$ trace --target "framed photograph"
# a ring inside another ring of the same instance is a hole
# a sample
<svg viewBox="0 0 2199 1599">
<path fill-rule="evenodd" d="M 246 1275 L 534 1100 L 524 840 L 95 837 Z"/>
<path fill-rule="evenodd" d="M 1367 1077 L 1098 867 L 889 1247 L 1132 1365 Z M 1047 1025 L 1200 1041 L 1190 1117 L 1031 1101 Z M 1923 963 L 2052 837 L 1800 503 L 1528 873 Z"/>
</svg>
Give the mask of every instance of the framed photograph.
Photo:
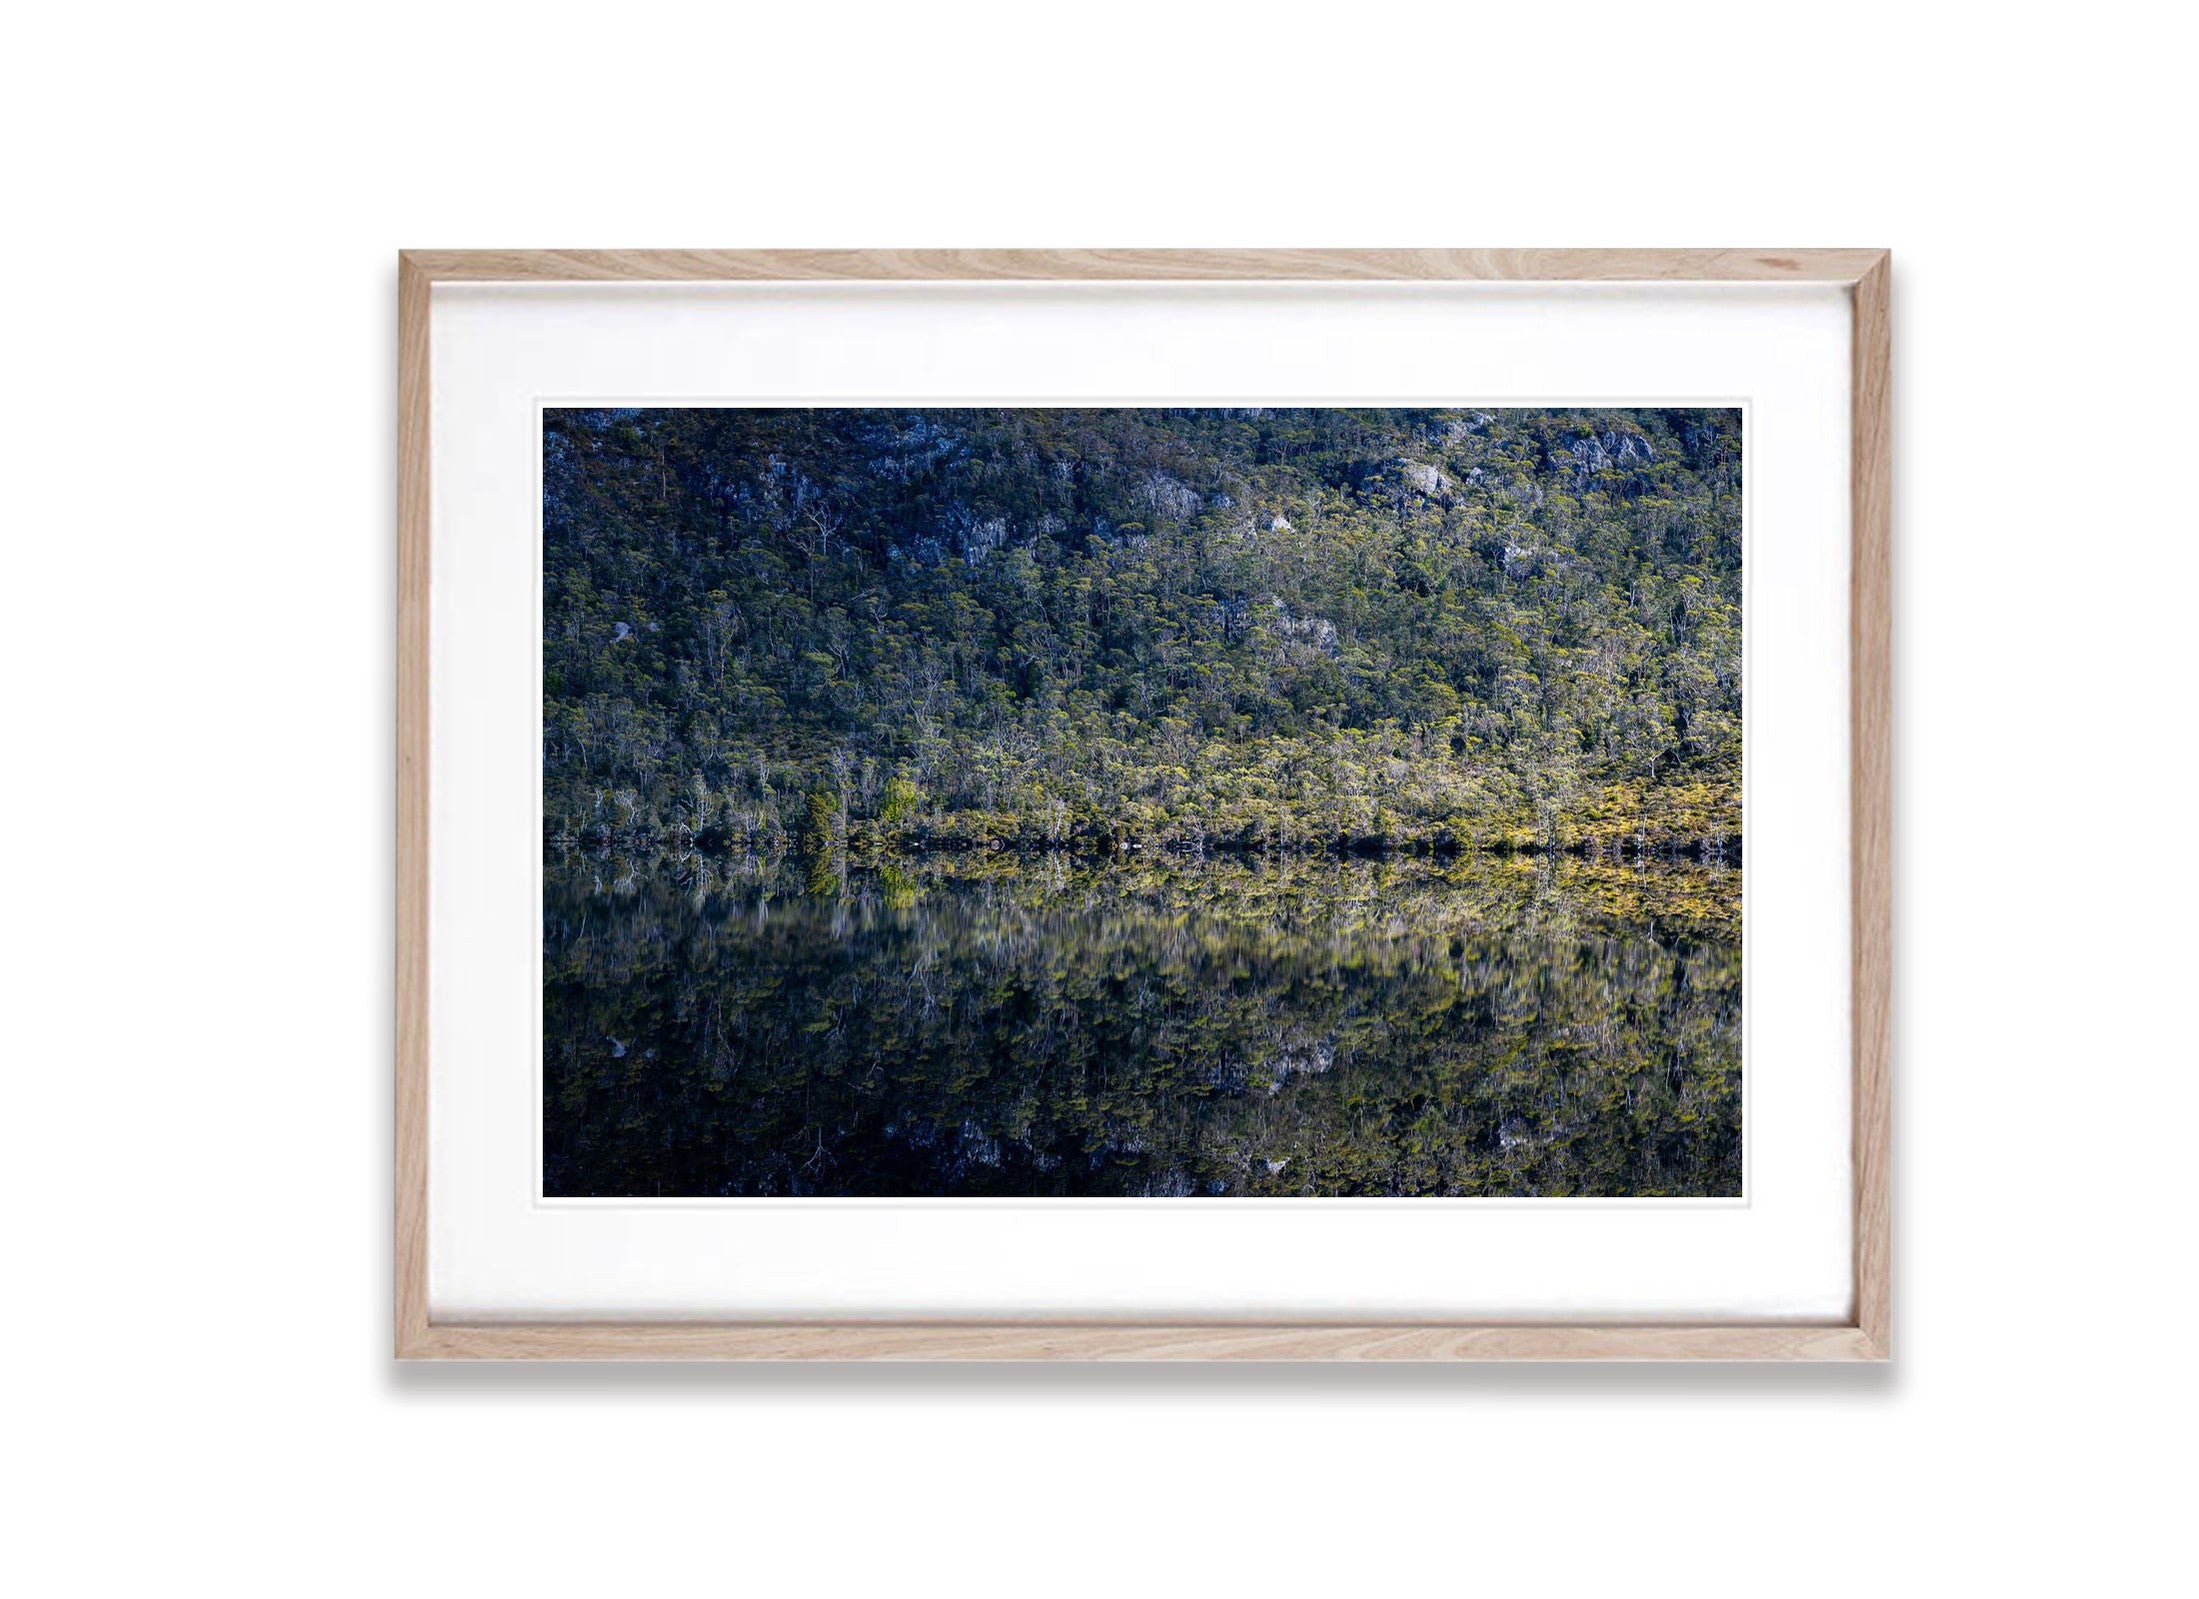
<svg viewBox="0 0 2199 1599">
<path fill-rule="evenodd" d="M 1889 1348 L 1889 261 L 1883 250 L 412 252 L 401 255 L 395 1342 L 400 1358 L 1885 1359 Z"/>
</svg>

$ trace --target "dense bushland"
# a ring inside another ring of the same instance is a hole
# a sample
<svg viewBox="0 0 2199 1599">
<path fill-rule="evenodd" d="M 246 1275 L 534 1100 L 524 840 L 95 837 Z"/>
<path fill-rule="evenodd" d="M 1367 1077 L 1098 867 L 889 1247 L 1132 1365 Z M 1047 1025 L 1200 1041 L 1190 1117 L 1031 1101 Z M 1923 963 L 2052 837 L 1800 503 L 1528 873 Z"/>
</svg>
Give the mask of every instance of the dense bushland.
<svg viewBox="0 0 2199 1599">
<path fill-rule="evenodd" d="M 1738 411 L 667 409 L 548 412 L 545 427 L 545 817 L 552 842 L 602 849 L 865 857 L 929 847 L 1305 851 L 1344 847 L 1582 849 L 1598 853 L 1732 850 L 1740 833 L 1742 462 Z"/>
</svg>

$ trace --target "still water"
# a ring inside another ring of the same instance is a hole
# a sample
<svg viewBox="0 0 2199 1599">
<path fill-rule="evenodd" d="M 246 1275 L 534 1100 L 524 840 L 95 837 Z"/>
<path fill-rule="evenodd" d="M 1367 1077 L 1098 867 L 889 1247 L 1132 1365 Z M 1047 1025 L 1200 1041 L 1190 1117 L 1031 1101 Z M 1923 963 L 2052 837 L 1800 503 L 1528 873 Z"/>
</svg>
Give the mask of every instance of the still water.
<svg viewBox="0 0 2199 1599">
<path fill-rule="evenodd" d="M 866 869 L 765 863 L 740 869 L 688 859 L 552 861 L 545 869 L 545 1192 L 557 1196 L 1736 1196 L 1742 1183 L 1739 869 L 1553 860 L 1294 860 L 1097 864 L 1069 859 L 952 858 Z"/>
</svg>

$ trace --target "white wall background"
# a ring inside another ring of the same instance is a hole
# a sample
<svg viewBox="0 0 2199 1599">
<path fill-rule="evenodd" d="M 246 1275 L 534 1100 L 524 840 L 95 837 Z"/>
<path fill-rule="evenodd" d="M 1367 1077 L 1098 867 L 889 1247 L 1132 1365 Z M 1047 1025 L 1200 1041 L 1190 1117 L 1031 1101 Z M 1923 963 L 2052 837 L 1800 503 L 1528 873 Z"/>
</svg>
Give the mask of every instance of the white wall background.
<svg viewBox="0 0 2199 1599">
<path fill-rule="evenodd" d="M 6 1457 L 18 1472 L 0 1564 L 17 1592 L 320 1592 L 1501 1591 L 2131 1590 L 2188 1509 L 2191 1085 L 2193 453 L 2187 18 L 2101 2 L 2040 22 L 1905 6 L 1587 5 L 1272 8 L 626 4 L 34 8 L 8 30 L 7 337 L 0 352 L 5 940 Z M 386 1357 L 394 252 L 401 244 L 1888 244 L 1897 251 L 1899 709 L 1898 1362 L 1890 1370 L 396 1370 Z"/>
</svg>

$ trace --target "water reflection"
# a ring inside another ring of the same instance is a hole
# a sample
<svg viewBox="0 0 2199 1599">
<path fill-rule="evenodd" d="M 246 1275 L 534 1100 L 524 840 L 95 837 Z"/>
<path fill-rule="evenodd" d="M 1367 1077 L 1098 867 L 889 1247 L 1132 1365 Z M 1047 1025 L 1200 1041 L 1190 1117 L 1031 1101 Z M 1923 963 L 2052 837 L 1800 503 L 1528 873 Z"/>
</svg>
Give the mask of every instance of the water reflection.
<svg viewBox="0 0 2199 1599">
<path fill-rule="evenodd" d="M 1147 866 L 962 858 L 820 872 L 793 864 L 735 867 L 695 857 L 550 865 L 545 892 L 545 1182 L 550 1195 L 1531 1196 L 1737 1195 L 1741 1168 L 1739 873 L 1718 868 L 1506 861 L 1171 862 Z"/>
</svg>

